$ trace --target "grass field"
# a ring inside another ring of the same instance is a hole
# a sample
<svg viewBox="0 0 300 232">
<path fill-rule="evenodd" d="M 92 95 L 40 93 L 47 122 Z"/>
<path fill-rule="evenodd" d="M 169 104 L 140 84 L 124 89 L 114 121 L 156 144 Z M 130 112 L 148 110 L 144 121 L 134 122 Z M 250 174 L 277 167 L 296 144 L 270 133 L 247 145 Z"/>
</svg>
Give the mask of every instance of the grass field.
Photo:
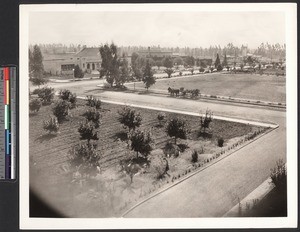
<svg viewBox="0 0 300 232">
<path fill-rule="evenodd" d="M 163 182 L 156 178 L 157 174 L 155 168 L 152 164 L 159 162 L 158 157 L 165 157 L 163 149 L 167 142 L 171 140 L 165 132 L 164 127 L 158 126 L 157 111 L 135 108 L 141 114 L 143 119 L 141 129 L 151 130 L 154 139 L 155 147 L 150 156 L 150 166 L 135 176 L 132 185 L 129 177 L 120 171 L 120 161 L 135 157 L 135 152 L 128 150 L 126 141 L 122 141 L 122 136 L 127 132 L 118 121 L 118 112 L 123 106 L 102 103 L 102 124 L 99 130 L 98 150 L 101 154 L 101 172 L 90 182 L 75 181 L 69 166 L 69 152 L 72 147 L 80 142 L 80 137 L 77 131 L 80 122 L 84 120 L 83 114 L 87 108 L 84 100 L 79 100 L 78 107 L 72 110 L 69 118 L 60 125 L 60 132 L 56 135 L 50 135 L 43 131 L 43 120 L 50 118 L 51 112 L 51 106 L 43 106 L 37 114 L 30 116 L 29 128 L 30 142 L 29 146 L 30 152 L 30 182 L 32 187 L 44 192 L 46 191 L 51 203 L 55 207 L 60 209 L 63 214 L 75 217 L 79 216 L 94 217 L 107 217 L 119 215 L 120 208 L 124 210 L 131 205 L 139 198 L 145 196 L 164 184 L 172 183 L 174 176 L 177 180 L 182 173 L 193 168 L 195 164 L 191 162 L 191 153 L 195 150 L 199 151 L 199 159 L 197 164 L 202 164 L 214 158 L 214 154 L 237 142 L 241 138 L 261 129 L 261 128 L 244 124 L 218 120 L 213 120 L 210 127 L 211 137 L 205 138 L 198 136 L 199 126 L 199 117 L 166 113 L 166 120 L 176 116 L 185 119 L 188 123 L 191 130 L 186 140 L 179 140 L 178 144 L 182 144 L 187 148 L 177 157 L 172 156 L 168 158 L 170 168 L 168 177 Z M 225 139 L 224 148 L 217 147 L 217 140 L 220 136 Z"/>
<path fill-rule="evenodd" d="M 236 98 L 241 98 L 284 103 L 286 102 L 286 78 L 281 76 L 269 75 L 247 74 L 233 74 L 213 73 L 211 74 L 203 74 L 180 78 L 164 79 L 158 81 L 149 89 L 162 90 L 166 90 L 169 88 L 167 87 L 176 88 L 184 87 L 186 89 L 200 89 L 201 94 L 206 94 L 224 96 L 230 96 Z M 138 88 L 144 88 L 144 83 L 137 83 L 134 85 Z M 132 87 L 132 84 L 128 84 L 129 87 Z"/>
</svg>

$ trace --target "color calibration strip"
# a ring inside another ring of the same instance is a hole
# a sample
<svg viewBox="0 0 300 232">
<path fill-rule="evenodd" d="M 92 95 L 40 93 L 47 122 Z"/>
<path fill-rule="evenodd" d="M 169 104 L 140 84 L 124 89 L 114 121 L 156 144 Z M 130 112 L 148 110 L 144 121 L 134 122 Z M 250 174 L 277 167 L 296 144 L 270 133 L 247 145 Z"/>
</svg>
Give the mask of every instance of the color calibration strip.
<svg viewBox="0 0 300 232">
<path fill-rule="evenodd" d="M 16 95 L 11 91 L 12 89 L 15 93 L 15 87 L 14 87 L 16 75 L 16 67 L 2 67 L 0 70 L 0 76 L 1 80 L 0 91 L 0 135 L 1 133 L 0 140 L 0 179 L 4 179 L 7 180 L 16 178 L 16 160 L 15 153 L 12 148 L 12 136 L 13 132 L 12 121 L 14 114 L 12 114 L 12 109 L 15 108 L 11 106 L 12 101 L 15 102 L 15 99 L 11 98 Z"/>
</svg>

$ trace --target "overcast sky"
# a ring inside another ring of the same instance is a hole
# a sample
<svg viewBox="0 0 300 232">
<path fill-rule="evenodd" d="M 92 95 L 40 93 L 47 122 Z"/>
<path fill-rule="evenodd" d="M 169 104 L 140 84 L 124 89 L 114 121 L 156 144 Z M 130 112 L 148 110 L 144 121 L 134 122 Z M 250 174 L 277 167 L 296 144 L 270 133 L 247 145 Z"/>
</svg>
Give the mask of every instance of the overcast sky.
<svg viewBox="0 0 300 232">
<path fill-rule="evenodd" d="M 111 12 L 35 12 L 30 14 L 29 21 L 29 44 L 42 43 L 84 44 L 90 46 L 97 46 L 104 43 L 113 41 L 118 45 L 129 45 L 144 46 L 159 45 L 162 47 L 207 47 L 211 45 L 219 45 L 224 46 L 231 42 L 235 45 L 239 46 L 247 44 L 249 48 L 256 48 L 262 42 L 276 43 L 285 44 L 285 19 L 283 13 L 271 12 L 228 12 L 226 13 L 218 12 Z"/>
</svg>

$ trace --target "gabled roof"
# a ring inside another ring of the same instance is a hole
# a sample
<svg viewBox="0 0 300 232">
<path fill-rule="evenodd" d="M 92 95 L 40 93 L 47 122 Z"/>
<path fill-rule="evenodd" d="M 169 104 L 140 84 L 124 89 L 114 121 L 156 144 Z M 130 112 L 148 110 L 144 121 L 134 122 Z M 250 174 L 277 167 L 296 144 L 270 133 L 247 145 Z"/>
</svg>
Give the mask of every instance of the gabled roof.
<svg viewBox="0 0 300 232">
<path fill-rule="evenodd" d="M 94 57 L 99 56 L 100 58 L 100 55 L 99 48 L 83 48 L 82 50 L 75 55 L 75 57 Z"/>
</svg>

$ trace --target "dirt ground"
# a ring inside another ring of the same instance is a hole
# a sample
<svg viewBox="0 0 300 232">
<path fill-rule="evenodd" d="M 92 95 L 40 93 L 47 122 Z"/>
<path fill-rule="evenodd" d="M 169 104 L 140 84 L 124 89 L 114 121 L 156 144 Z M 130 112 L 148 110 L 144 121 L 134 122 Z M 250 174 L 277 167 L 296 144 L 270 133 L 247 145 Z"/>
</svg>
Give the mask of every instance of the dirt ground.
<svg viewBox="0 0 300 232">
<path fill-rule="evenodd" d="M 163 126 L 159 126 L 157 116 L 159 112 L 145 109 L 135 109 L 141 113 L 143 119 L 141 127 L 142 130 L 151 130 L 154 140 L 154 149 L 149 156 L 150 166 L 140 170 L 133 178 L 132 184 L 128 175 L 121 171 L 120 161 L 134 157 L 135 153 L 128 149 L 126 141 L 122 141 L 122 136 L 126 131 L 118 121 L 118 111 L 122 106 L 103 103 L 101 111 L 102 115 L 102 124 L 99 131 L 98 151 L 102 154 L 100 172 L 88 181 L 75 177 L 69 165 L 69 152 L 72 147 L 80 142 L 80 137 L 77 131 L 79 123 L 84 120 L 83 114 L 87 108 L 84 100 L 78 100 L 78 107 L 72 110 L 68 119 L 61 124 L 59 133 L 55 135 L 49 135 L 42 129 L 43 121 L 51 116 L 51 106 L 43 106 L 37 114 L 30 116 L 30 182 L 32 187 L 48 193 L 51 199 L 51 204 L 65 215 L 75 217 L 107 217 L 118 216 L 123 211 L 141 198 L 147 196 L 163 185 L 170 184 L 185 173 L 190 172 L 196 164 L 192 162 L 191 155 L 194 150 L 198 151 L 199 157 L 197 164 L 201 164 L 212 158 L 213 154 L 223 149 L 217 146 L 217 139 L 221 137 L 224 139 L 224 147 L 230 146 L 243 137 L 260 129 L 259 127 L 225 121 L 213 120 L 209 130 L 211 137 L 204 138 L 198 136 L 199 126 L 199 117 L 166 113 L 166 119 L 163 124 L 172 117 L 179 117 L 187 121 L 191 131 L 188 136 L 187 140 L 179 140 L 177 144 L 183 144 L 187 148 L 177 156 L 166 156 L 163 150 L 167 142 L 174 142 L 167 135 Z M 168 160 L 170 169 L 167 176 L 162 180 L 157 178 L 157 166 L 161 165 L 161 161 L 164 157 Z"/>
</svg>

